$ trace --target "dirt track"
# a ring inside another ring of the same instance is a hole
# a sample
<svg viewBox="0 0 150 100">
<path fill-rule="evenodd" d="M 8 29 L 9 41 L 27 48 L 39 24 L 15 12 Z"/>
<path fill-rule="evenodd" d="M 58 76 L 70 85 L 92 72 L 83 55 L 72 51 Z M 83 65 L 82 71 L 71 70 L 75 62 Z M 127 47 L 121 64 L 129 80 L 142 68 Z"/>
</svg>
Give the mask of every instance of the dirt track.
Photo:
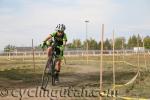
<svg viewBox="0 0 150 100">
<path fill-rule="evenodd" d="M 11 89 L 6 92 L 9 92 L 9 96 L 4 97 L 0 97 L 0 100 L 20 100 L 18 99 L 25 100 L 70 100 L 79 100 L 82 98 L 78 97 L 73 97 L 74 93 L 74 91 L 70 98 L 70 96 L 67 94 L 63 95 L 67 97 L 64 97 L 60 96 L 60 90 L 62 94 L 65 90 L 71 91 L 69 90 L 73 89 L 81 91 L 84 87 L 84 89 L 90 89 L 90 90 L 87 91 L 91 91 L 91 87 L 92 88 L 97 88 L 98 90 L 99 84 L 99 69 L 98 67 L 94 67 L 87 65 L 75 65 L 71 64 L 67 65 L 67 67 L 66 65 L 62 67 L 66 67 L 72 70 L 63 72 L 63 68 L 60 76 L 60 83 L 55 86 L 48 85 L 47 89 L 49 90 L 49 96 L 44 96 L 46 97 L 41 96 L 40 98 L 40 91 L 43 93 L 42 89 L 41 91 L 40 88 L 40 83 L 39 81 L 36 85 L 34 82 L 35 86 L 32 83 L 32 86 L 27 83 L 28 84 L 22 84 L 20 81 L 20 84 L 18 80 L 18 82 L 14 82 L 13 86 L 13 87 L 15 87 L 12 92 L 12 89 Z M 87 99 L 91 100 L 91 99 L 95 100 L 97 98 L 89 97 L 85 97 L 81 99 Z M 16 87 L 21 87 L 22 91 L 20 95 L 20 89 Z M 57 94 L 57 97 L 53 97 L 52 94 Z M 35 97 L 35 93 L 38 92 L 37 95 L 37 97 Z M 1 84 L 5 84 L 2 82 L 1 80 Z M 30 95 L 34 96 L 32 97 L 28 96 Z M 3 89 L 3 94 L 5 94 L 4 91 Z M 57 93 L 54 93 L 54 91 L 56 92 L 57 90 Z M 9 83 L 6 85 L 10 85 Z M 15 84 L 18 86 L 14 86 Z M 22 94 L 22 98 L 21 96 Z M 14 97 L 15 96 L 17 97 Z"/>
</svg>

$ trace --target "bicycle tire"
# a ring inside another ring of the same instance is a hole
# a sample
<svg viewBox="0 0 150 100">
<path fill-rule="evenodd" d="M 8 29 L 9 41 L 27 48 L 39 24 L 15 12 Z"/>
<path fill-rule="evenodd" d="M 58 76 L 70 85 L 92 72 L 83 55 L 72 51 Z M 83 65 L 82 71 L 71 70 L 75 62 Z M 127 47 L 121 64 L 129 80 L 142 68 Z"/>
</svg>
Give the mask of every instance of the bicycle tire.
<svg viewBox="0 0 150 100">
<path fill-rule="evenodd" d="M 54 57 L 51 61 L 52 65 L 51 66 L 51 74 L 52 72 L 51 77 L 51 83 L 54 87 L 55 83 L 55 75 L 56 77 L 55 72 L 55 59 Z"/>
<path fill-rule="evenodd" d="M 48 84 L 50 77 L 51 76 L 47 73 L 46 72 L 47 66 L 51 67 L 49 66 L 50 62 L 49 64 L 50 59 L 48 59 L 44 70 L 42 76 L 42 84 L 41 88 L 45 90 L 46 90 L 46 88 Z"/>
</svg>

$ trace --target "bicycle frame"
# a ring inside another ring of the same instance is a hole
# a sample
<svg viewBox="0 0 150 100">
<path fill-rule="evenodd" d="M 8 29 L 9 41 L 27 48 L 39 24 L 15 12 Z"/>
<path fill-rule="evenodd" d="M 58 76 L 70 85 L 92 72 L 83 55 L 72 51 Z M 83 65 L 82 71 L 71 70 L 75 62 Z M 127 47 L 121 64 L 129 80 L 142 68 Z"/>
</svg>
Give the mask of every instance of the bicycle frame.
<svg viewBox="0 0 150 100">
<path fill-rule="evenodd" d="M 57 57 L 55 49 L 57 47 L 54 45 L 52 46 L 52 50 L 51 63 L 53 65 L 49 66 L 51 67 L 51 79 L 52 85 L 55 85 L 55 80 L 56 74 L 55 76 L 55 71 L 56 57 Z"/>
<path fill-rule="evenodd" d="M 50 59 L 48 59 L 43 73 L 42 78 L 42 85 L 43 86 L 40 88 L 45 90 L 49 81 L 50 75 L 50 74 L 48 74 L 49 73 L 51 73 L 51 82 L 52 85 L 55 85 L 55 77 L 56 77 L 55 73 L 55 69 L 56 57 L 57 57 L 55 49 L 56 47 L 56 45 L 52 45 L 52 52 L 51 57 L 48 58 Z M 47 72 L 46 74 L 46 69 L 49 68 L 48 72 L 48 73 Z"/>
</svg>

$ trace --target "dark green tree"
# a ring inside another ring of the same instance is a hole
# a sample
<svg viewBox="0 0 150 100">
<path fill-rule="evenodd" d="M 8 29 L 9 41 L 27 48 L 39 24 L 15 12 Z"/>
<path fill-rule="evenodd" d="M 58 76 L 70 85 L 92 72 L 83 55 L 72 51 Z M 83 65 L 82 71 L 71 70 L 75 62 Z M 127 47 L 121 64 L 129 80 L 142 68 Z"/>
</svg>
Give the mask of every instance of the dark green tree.
<svg viewBox="0 0 150 100">
<path fill-rule="evenodd" d="M 86 47 L 88 42 L 88 46 L 89 50 L 94 50 L 98 49 L 98 45 L 99 46 L 96 40 L 91 38 L 89 39 L 88 39 L 83 42 L 83 46 L 86 50 Z"/>
<path fill-rule="evenodd" d="M 122 49 L 123 46 L 125 46 L 125 38 L 123 37 L 119 37 L 115 39 L 115 49 Z"/>
<path fill-rule="evenodd" d="M 68 43 L 67 46 L 67 48 L 76 49 L 74 48 L 78 49 L 76 48 L 81 48 L 82 47 L 82 43 L 80 39 L 74 39 L 72 43 Z"/>
<path fill-rule="evenodd" d="M 142 39 L 139 34 L 137 37 L 137 43 L 138 41 L 137 45 L 137 47 L 139 42 L 139 47 L 142 47 L 143 45 Z"/>
<path fill-rule="evenodd" d="M 146 36 L 144 39 L 144 46 L 146 49 L 150 49 L 150 36 Z"/>
<path fill-rule="evenodd" d="M 73 47 L 77 48 L 81 48 L 82 44 L 80 39 L 77 39 L 73 40 L 73 45 L 72 43 Z"/>
<path fill-rule="evenodd" d="M 137 47 L 137 38 L 134 34 L 133 36 L 129 38 L 128 43 L 128 48 L 130 49 L 134 47 Z"/>
<path fill-rule="evenodd" d="M 104 50 L 111 50 L 112 49 L 111 42 L 108 38 L 107 38 L 104 43 Z"/>
<path fill-rule="evenodd" d="M 4 52 L 7 52 L 14 51 L 16 47 L 14 45 L 10 45 L 10 44 L 6 46 L 5 45 Z"/>
</svg>

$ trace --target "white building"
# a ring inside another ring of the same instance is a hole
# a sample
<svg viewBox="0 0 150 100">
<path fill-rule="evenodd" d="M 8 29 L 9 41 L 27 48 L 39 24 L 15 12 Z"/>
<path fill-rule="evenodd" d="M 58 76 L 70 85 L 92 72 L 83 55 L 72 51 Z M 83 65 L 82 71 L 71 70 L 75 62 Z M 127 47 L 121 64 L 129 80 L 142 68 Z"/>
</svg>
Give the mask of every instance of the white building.
<svg viewBox="0 0 150 100">
<path fill-rule="evenodd" d="M 145 50 L 145 48 L 143 47 L 135 47 L 133 48 L 134 52 L 139 52 L 137 51 L 141 52 L 144 52 Z"/>
</svg>

